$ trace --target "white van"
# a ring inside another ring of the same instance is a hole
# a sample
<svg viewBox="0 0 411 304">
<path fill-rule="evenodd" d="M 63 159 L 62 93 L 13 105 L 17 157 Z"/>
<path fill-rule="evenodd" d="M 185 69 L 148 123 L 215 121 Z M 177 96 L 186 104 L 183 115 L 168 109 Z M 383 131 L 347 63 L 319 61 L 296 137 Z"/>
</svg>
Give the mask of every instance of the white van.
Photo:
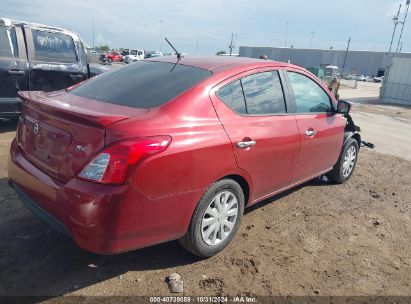
<svg viewBox="0 0 411 304">
<path fill-rule="evenodd" d="M 131 49 L 128 55 L 125 56 L 124 61 L 126 64 L 133 62 L 140 61 L 138 60 L 142 60 L 145 58 L 145 54 L 144 50 L 139 50 Z"/>
</svg>

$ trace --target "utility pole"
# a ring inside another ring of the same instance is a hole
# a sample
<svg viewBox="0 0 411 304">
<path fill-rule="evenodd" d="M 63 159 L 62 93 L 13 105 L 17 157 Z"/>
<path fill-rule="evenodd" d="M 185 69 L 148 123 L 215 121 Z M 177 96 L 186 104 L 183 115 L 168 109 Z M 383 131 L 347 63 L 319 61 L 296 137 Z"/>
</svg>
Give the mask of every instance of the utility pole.
<svg viewBox="0 0 411 304">
<path fill-rule="evenodd" d="M 199 37 L 200 31 L 197 31 L 197 37 L 196 50 L 198 54 L 199 48 Z"/>
<path fill-rule="evenodd" d="M 396 30 L 397 27 L 400 22 L 397 20 L 399 20 L 399 16 L 401 12 L 402 3 L 399 6 L 399 9 L 396 16 L 393 17 L 394 25 L 394 27 L 391 41 L 389 51 L 387 55 L 387 62 L 385 71 L 384 76 L 384 80 L 382 84 L 382 86 L 380 90 L 380 98 L 382 98 L 385 94 L 386 88 L 385 81 L 388 77 L 391 63 L 391 53 L 393 41 L 395 36 Z M 407 0 L 407 5 L 409 5 L 409 0 Z"/>
<path fill-rule="evenodd" d="M 351 39 L 351 37 L 349 37 L 349 38 L 346 51 L 345 54 L 343 65 L 342 70 L 342 79 L 344 76 L 344 71 L 346 63 L 346 61 L 350 45 Z"/>
<path fill-rule="evenodd" d="M 401 45 L 399 51 L 400 54 L 402 51 L 403 46 L 403 42 L 402 40 Z"/>
<path fill-rule="evenodd" d="M 163 43 L 163 22 L 164 21 L 160 20 L 160 50 L 162 53 Z"/>
<path fill-rule="evenodd" d="M 398 22 L 403 24 L 402 25 L 402 26 L 396 50 L 397 54 L 399 51 L 400 45 L 402 37 L 403 32 L 407 17 L 410 4 L 411 0 L 407 0 L 406 5 L 406 11 L 404 19 L 402 22 Z"/>
<path fill-rule="evenodd" d="M 310 46 L 310 50 L 312 47 L 313 40 L 315 32 L 316 31 L 311 31 L 311 35 Z"/>
<path fill-rule="evenodd" d="M 287 21 L 286 24 L 285 31 L 285 35 L 284 39 L 285 41 L 285 45 L 284 45 L 286 49 L 287 45 L 287 43 L 288 29 L 289 21 Z"/>
<path fill-rule="evenodd" d="M 400 4 L 399 7 L 399 9 L 396 16 L 395 15 L 393 19 L 394 23 L 394 27 L 392 37 L 390 44 L 390 46 L 388 54 L 388 59 L 389 59 L 392 48 L 393 41 L 395 36 L 397 26 L 398 26 L 399 21 L 398 21 L 401 10 L 402 4 Z M 389 62 L 388 63 L 389 65 Z"/>
<path fill-rule="evenodd" d="M 235 47 L 234 43 L 233 45 L 234 34 L 232 32 L 231 37 L 231 41 L 229 47 L 230 51 L 229 55 L 231 56 L 232 55 L 232 51 Z"/>
<path fill-rule="evenodd" d="M 95 42 L 94 38 L 95 34 L 94 25 L 94 18 L 92 21 L 92 38 L 93 52 L 95 48 Z"/>
</svg>

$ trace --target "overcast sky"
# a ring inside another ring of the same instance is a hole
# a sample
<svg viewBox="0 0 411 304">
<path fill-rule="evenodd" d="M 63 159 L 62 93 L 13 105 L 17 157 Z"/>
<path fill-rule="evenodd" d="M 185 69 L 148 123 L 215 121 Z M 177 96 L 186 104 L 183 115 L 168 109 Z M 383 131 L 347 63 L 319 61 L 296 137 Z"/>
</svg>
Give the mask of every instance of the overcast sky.
<svg viewBox="0 0 411 304">
<path fill-rule="evenodd" d="M 167 0 L 128 0 L 124 1 L 100 0 L 69 0 L 65 1 L 51 0 L 1 0 L 1 17 L 40 23 L 67 28 L 77 32 L 87 44 L 92 45 L 92 19 L 95 25 L 95 45 L 107 44 L 112 48 L 126 47 L 152 50 L 161 48 L 161 24 L 164 36 L 174 43 L 178 50 L 194 54 L 213 54 L 220 50 L 228 50 L 231 33 L 237 34 L 236 53 L 239 45 L 258 46 L 285 46 L 286 25 L 288 21 L 287 46 L 293 45 L 297 48 L 306 48 L 310 47 L 311 33 L 315 31 L 312 48 L 328 48 L 332 46 L 337 49 L 345 49 L 348 37 L 352 36 L 352 49 L 365 49 L 387 51 L 390 43 L 393 26 L 392 18 L 396 13 L 399 4 L 407 1 L 377 0 L 274 0 Z M 411 52 L 411 15 L 404 30 L 404 44 L 403 51 Z M 163 51 L 170 52 L 170 48 L 163 43 Z M 199 34 L 199 49 L 197 53 L 197 38 Z"/>
</svg>

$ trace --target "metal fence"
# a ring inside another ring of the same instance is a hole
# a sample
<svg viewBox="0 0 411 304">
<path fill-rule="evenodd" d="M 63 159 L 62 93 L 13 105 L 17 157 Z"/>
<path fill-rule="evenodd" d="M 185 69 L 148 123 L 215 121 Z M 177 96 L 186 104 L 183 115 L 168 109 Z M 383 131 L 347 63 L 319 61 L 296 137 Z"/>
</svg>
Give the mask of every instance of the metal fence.
<svg viewBox="0 0 411 304">
<path fill-rule="evenodd" d="M 87 54 L 87 59 L 89 63 L 99 63 L 99 56 L 101 55 L 97 54 L 89 54 L 91 53 Z"/>
<path fill-rule="evenodd" d="M 382 103 L 389 103 L 405 105 L 411 105 L 411 59 L 407 58 L 393 58 L 392 63 L 384 80 L 381 90 L 380 99 Z"/>
</svg>

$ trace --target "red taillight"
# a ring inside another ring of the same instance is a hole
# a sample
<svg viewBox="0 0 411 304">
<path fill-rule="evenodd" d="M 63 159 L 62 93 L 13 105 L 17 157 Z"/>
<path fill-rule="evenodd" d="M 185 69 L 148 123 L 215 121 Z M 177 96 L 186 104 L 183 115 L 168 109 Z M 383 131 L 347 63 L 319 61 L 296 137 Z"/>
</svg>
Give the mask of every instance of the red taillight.
<svg viewBox="0 0 411 304">
<path fill-rule="evenodd" d="M 171 141 L 171 136 L 156 136 L 154 137 L 150 137 L 123 141 L 116 143 L 108 147 L 95 156 L 83 169 L 78 176 L 79 178 L 91 181 L 108 184 L 119 184 L 124 183 L 129 166 L 133 165 L 152 155 L 158 154 L 166 149 L 169 145 Z"/>
</svg>

